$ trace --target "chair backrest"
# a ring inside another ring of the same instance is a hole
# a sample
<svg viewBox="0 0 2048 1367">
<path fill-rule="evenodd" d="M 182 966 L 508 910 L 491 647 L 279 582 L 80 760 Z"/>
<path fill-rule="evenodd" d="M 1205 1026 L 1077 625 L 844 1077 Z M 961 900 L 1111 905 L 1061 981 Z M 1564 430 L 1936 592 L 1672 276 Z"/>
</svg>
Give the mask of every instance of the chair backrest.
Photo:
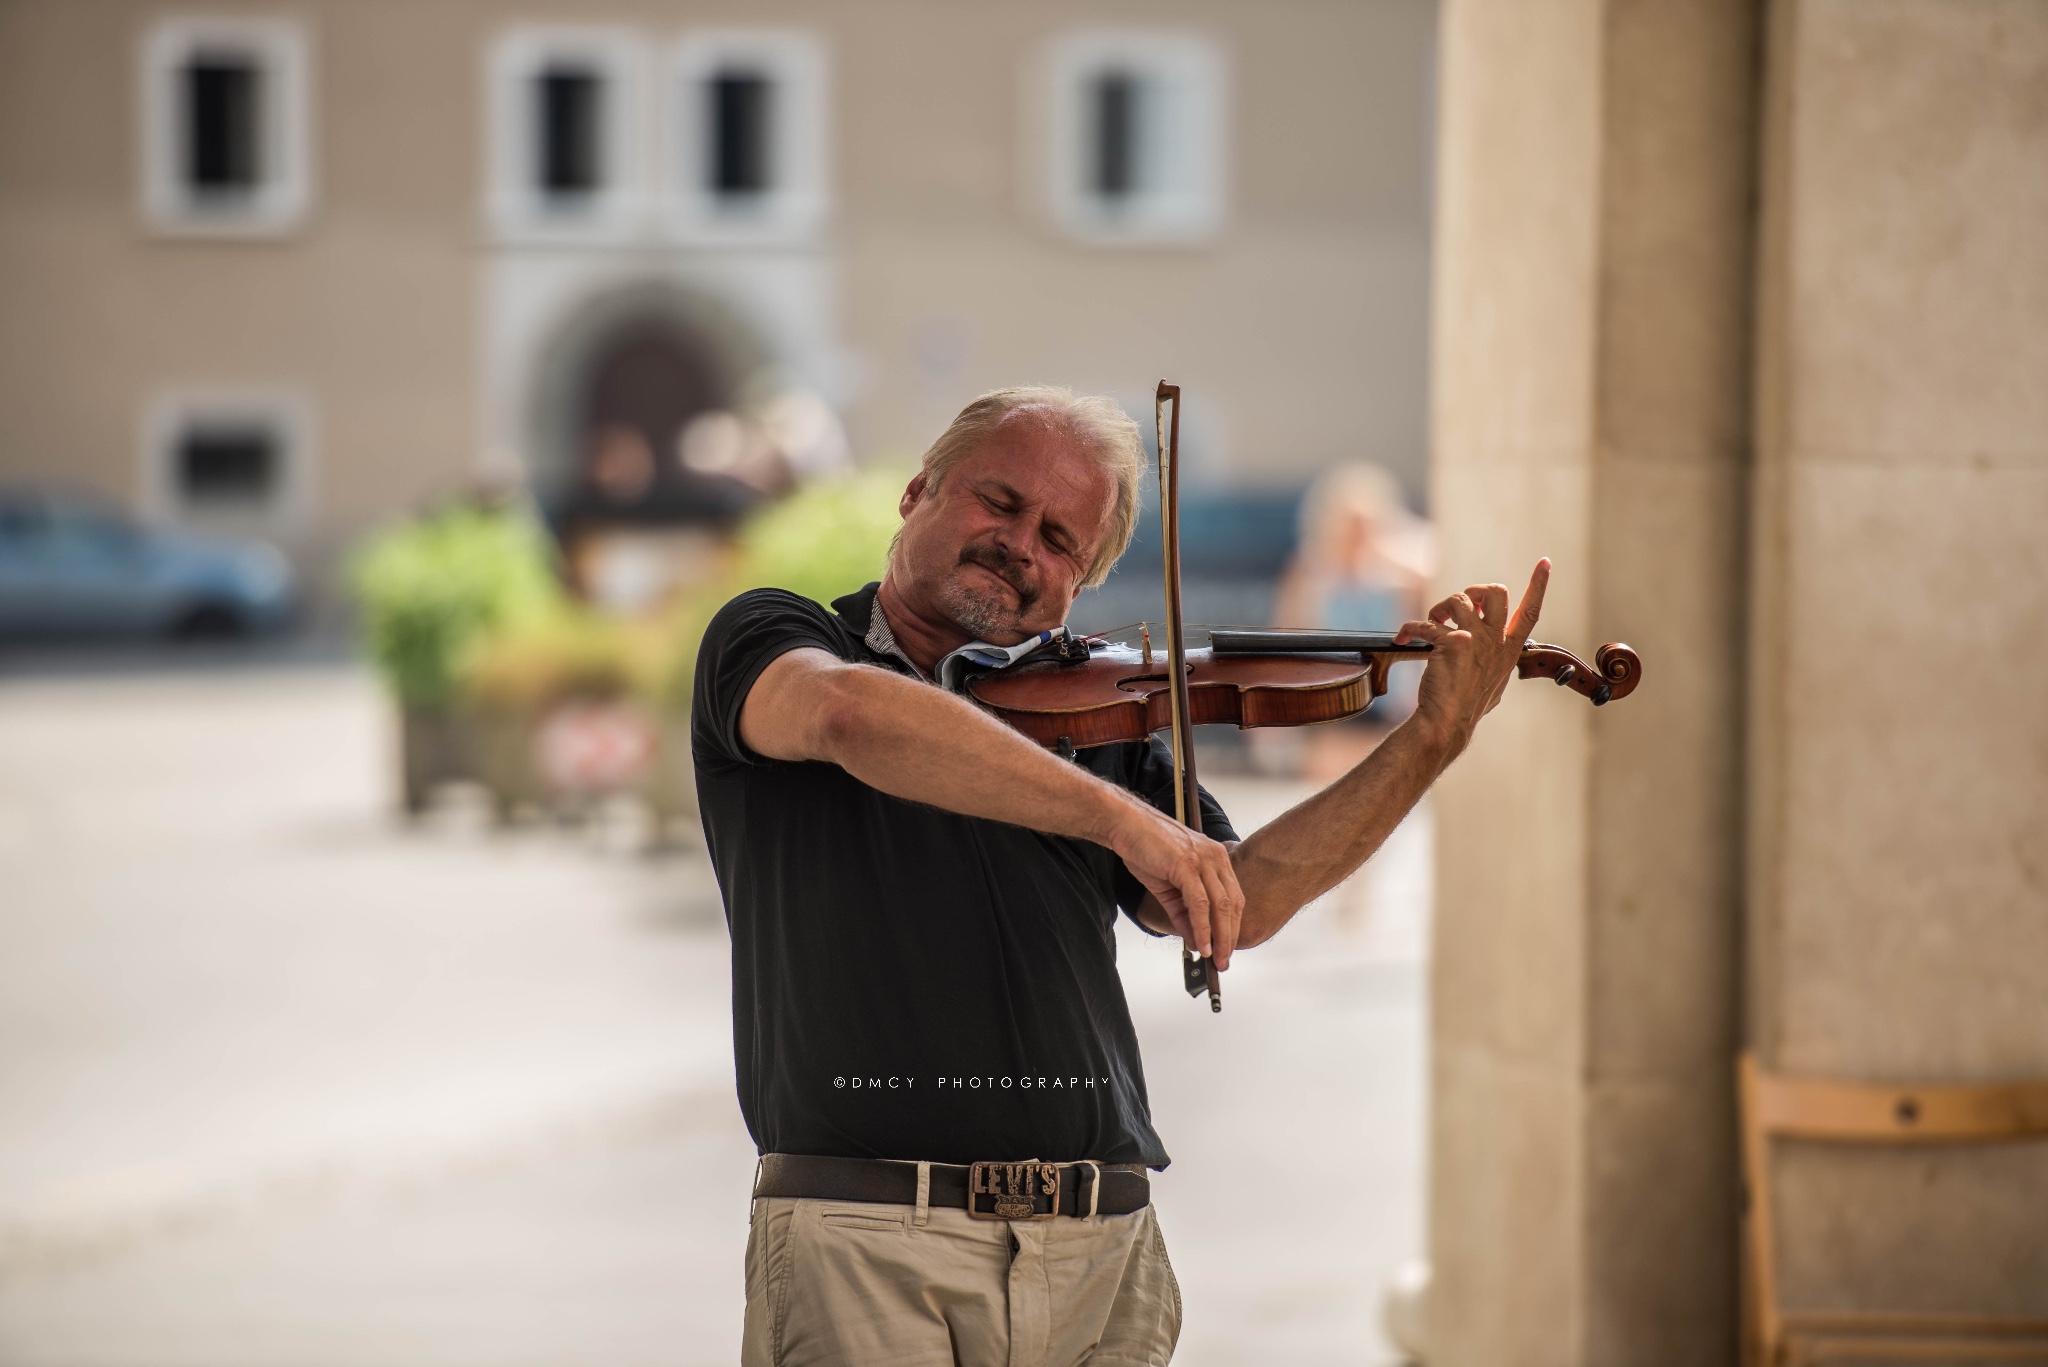
<svg viewBox="0 0 2048 1367">
<path fill-rule="evenodd" d="M 1769 1166 L 1769 1141 L 1773 1136 L 1850 1143 L 1916 1144 L 1986 1142 L 2048 1136 L 2048 1079 L 1977 1085 L 1910 1086 L 1845 1082 L 1768 1072 L 1746 1051 L 1739 1060 L 1739 1097 L 1743 1135 L 1742 1154 L 1747 1197 L 1748 1253 L 1756 1333 L 1768 1353 L 1782 1340 L 1785 1318 L 1777 1299 L 1774 1219 Z"/>
</svg>

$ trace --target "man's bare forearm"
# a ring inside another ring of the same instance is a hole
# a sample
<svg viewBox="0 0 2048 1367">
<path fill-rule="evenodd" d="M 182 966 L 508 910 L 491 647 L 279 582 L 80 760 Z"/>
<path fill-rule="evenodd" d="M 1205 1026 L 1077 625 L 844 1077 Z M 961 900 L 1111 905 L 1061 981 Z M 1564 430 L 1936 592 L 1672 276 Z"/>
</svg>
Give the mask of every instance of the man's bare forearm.
<svg viewBox="0 0 2048 1367">
<path fill-rule="evenodd" d="M 1118 822 L 1129 819 L 1139 800 L 1075 765 L 1060 760 L 960 698 L 880 668 L 840 665 L 818 670 L 812 699 L 817 709 L 806 756 L 837 764 L 857 779 L 880 791 L 954 812 L 1016 824 L 1049 833 L 1113 844 Z"/>
<path fill-rule="evenodd" d="M 1417 718 L 1409 719 L 1344 776 L 1253 834 L 1233 850 L 1233 861 L 1246 902 L 1239 944 L 1249 947 L 1270 938 L 1301 908 L 1357 870 L 1380 846 L 1462 748 L 1462 738 L 1446 735 Z"/>
</svg>

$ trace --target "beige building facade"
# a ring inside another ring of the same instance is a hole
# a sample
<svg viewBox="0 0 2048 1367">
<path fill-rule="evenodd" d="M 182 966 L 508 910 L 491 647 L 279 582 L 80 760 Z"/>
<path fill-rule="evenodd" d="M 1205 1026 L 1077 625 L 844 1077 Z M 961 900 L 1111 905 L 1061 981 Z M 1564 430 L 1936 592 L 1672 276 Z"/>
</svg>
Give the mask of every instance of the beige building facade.
<svg viewBox="0 0 2048 1367">
<path fill-rule="evenodd" d="M 1190 470 L 1216 486 L 1298 487 L 1334 460 L 1375 459 L 1423 496 L 1434 7 L 1425 1 L 964 6 L 935 3 L 514 5 L 493 0 L 205 6 L 15 0 L 0 15 L 0 479 L 90 488 L 152 517 L 267 535 L 321 574 L 366 527 L 480 482 L 572 491 L 611 404 L 643 427 L 664 470 L 691 418 L 794 392 L 824 401 L 862 460 L 912 455 L 968 395 L 998 384 L 1050 380 L 1113 393 L 1137 408 L 1163 373 L 1190 393 Z"/>
</svg>

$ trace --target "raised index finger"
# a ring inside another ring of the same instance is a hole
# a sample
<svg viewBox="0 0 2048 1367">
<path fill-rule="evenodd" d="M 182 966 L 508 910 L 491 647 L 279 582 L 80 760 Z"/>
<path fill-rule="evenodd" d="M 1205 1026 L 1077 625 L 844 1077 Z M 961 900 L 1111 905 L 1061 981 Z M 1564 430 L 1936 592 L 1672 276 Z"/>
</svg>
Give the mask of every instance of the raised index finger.
<svg viewBox="0 0 2048 1367">
<path fill-rule="evenodd" d="M 1551 562 L 1545 557 L 1540 559 L 1534 569 L 1528 586 L 1508 626 L 1507 635 L 1520 643 L 1526 643 L 1538 621 L 1550 574 Z"/>
</svg>

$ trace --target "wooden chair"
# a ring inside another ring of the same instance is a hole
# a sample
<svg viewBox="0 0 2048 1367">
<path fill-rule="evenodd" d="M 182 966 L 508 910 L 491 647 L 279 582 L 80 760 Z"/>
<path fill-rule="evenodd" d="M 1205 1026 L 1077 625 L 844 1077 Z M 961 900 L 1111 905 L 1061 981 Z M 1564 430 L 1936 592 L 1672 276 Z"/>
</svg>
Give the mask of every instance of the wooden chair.
<svg viewBox="0 0 2048 1367">
<path fill-rule="evenodd" d="M 1773 1136 L 1861 1144 L 1961 1143 L 2048 1137 L 2048 1081 L 1975 1086 L 1905 1087 L 1839 1082 L 1769 1073 L 1747 1052 L 1738 1063 L 1743 1148 L 1747 1287 L 1745 1360 L 1754 1367 L 1796 1367 L 1831 1360 L 2016 1362 L 2048 1364 L 2048 1319 L 2001 1318 L 1964 1313 L 1922 1314 L 1852 1311 L 1821 1313 L 1788 1312 L 1778 1303 L 1769 1148 Z"/>
</svg>

